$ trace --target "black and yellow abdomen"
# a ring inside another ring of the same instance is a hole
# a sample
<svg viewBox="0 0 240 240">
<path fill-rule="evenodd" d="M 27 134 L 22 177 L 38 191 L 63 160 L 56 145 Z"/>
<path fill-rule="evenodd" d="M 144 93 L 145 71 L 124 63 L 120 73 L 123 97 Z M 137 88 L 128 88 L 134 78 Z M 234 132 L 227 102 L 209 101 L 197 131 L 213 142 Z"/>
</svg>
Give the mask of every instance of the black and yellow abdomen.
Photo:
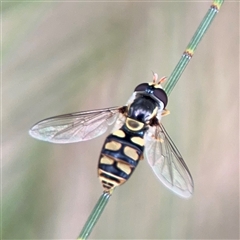
<svg viewBox="0 0 240 240">
<path fill-rule="evenodd" d="M 131 175 L 138 164 L 139 160 L 141 160 L 143 156 L 144 146 L 144 142 L 143 137 L 145 130 L 139 131 L 131 131 L 129 128 L 128 123 L 132 121 L 135 125 L 139 125 L 137 121 L 129 119 L 122 127 L 122 128 L 114 132 L 107 137 L 104 143 L 99 160 L 98 169 L 98 174 L 101 182 L 105 191 L 109 191 L 118 186 L 124 183 Z"/>
</svg>

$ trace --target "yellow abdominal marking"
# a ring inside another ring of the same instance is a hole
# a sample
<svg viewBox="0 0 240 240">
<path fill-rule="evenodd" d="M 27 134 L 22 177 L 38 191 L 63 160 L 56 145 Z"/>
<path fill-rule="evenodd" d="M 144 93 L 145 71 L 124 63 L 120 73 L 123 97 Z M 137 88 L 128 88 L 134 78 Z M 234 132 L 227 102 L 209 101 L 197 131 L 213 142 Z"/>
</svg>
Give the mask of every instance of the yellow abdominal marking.
<svg viewBox="0 0 240 240">
<path fill-rule="evenodd" d="M 120 184 L 119 183 L 115 183 L 117 182 L 113 180 L 111 180 L 103 176 L 101 176 L 102 173 L 109 176 L 119 180 L 121 185 L 121 183 L 122 183 L 126 181 L 124 178 L 118 176 L 105 171 L 100 169 L 98 169 L 98 174 L 101 181 L 105 181 L 113 184 L 116 186 Z"/>
<path fill-rule="evenodd" d="M 122 144 L 115 141 L 112 141 L 105 144 L 105 149 L 116 151 L 120 149 L 122 145 L 120 145 Z"/>
<path fill-rule="evenodd" d="M 121 130 L 117 130 L 113 132 L 112 135 L 120 137 L 120 138 L 124 138 L 125 137 L 125 133 Z"/>
<path fill-rule="evenodd" d="M 107 182 L 110 183 L 115 187 L 119 185 L 117 182 L 109 179 L 107 179 Z M 102 181 L 106 181 L 106 178 L 101 176 L 99 176 L 99 179 Z"/>
<path fill-rule="evenodd" d="M 133 137 L 132 136 L 131 141 L 140 146 L 144 146 L 144 139 L 140 137 Z"/>
<path fill-rule="evenodd" d="M 106 156 L 102 156 L 100 160 L 101 165 L 102 164 L 106 164 L 111 165 L 114 163 L 114 160 Z"/>
<path fill-rule="evenodd" d="M 127 128 L 133 131 L 139 131 L 144 127 L 144 123 L 138 121 L 130 118 L 127 118 L 126 120 L 126 124 Z"/>
<path fill-rule="evenodd" d="M 130 174 L 131 172 L 132 171 L 130 166 L 129 165 L 122 162 L 117 162 L 117 167 L 121 170 L 127 174 Z"/>
<path fill-rule="evenodd" d="M 133 148 L 126 146 L 124 149 L 124 154 L 132 159 L 136 161 L 138 160 L 139 156 L 136 150 Z"/>
</svg>

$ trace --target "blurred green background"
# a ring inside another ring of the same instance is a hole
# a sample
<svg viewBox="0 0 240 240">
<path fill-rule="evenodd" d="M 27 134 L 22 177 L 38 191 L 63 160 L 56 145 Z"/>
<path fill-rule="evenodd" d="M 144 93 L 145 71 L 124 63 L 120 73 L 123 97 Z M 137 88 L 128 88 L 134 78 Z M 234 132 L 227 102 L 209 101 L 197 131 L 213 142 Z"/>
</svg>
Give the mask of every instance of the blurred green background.
<svg viewBox="0 0 240 240">
<path fill-rule="evenodd" d="M 2 221 L 4 239 L 73 239 L 77 237 L 87 218 L 102 192 L 96 171 L 99 154 L 106 134 L 91 141 L 66 145 L 57 145 L 35 140 L 28 135 L 28 129 L 36 122 L 50 116 L 84 110 L 121 105 L 125 104 L 137 84 L 152 81 L 151 69 L 161 76 L 169 76 L 200 22 L 209 8 L 211 1 L 185 2 L 88 2 L 2 2 L 2 55 L 3 169 L 2 179 L 3 195 L 3 204 Z M 188 67 L 170 96 L 168 108 L 172 113 L 162 120 L 169 134 L 184 157 L 194 179 L 196 191 L 190 200 L 182 199 L 167 190 L 156 178 L 146 161 L 141 162 L 129 181 L 115 191 L 90 237 L 96 239 L 238 239 L 239 223 L 239 168 L 238 164 L 239 128 L 238 116 L 239 98 L 239 2 L 226 2 L 203 39 Z"/>
</svg>

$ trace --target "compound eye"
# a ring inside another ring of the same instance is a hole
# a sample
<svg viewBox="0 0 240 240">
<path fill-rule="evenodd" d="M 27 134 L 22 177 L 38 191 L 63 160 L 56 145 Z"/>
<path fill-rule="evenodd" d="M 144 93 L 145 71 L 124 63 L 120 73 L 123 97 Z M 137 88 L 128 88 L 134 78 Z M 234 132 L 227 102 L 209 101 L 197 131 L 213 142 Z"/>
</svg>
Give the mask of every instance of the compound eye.
<svg viewBox="0 0 240 240">
<path fill-rule="evenodd" d="M 149 86 L 149 84 L 147 83 L 143 83 L 139 85 L 135 88 L 134 92 L 135 91 L 137 91 L 141 92 L 146 90 Z"/>
<path fill-rule="evenodd" d="M 159 88 L 155 88 L 153 92 L 153 95 L 157 98 L 162 102 L 163 102 L 164 106 L 164 108 L 166 107 L 168 100 L 167 94 L 166 94 L 164 90 Z"/>
</svg>

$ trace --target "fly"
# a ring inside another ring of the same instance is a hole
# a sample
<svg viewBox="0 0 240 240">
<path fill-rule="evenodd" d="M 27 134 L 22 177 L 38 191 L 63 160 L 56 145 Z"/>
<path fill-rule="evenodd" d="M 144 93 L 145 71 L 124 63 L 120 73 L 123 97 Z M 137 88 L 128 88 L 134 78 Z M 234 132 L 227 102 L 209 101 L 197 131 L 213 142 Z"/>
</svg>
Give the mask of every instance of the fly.
<svg viewBox="0 0 240 240">
<path fill-rule="evenodd" d="M 167 133 L 161 122 L 161 117 L 170 113 L 166 108 L 168 100 L 167 95 L 160 84 L 167 78 L 164 77 L 158 80 L 158 76 L 154 73 L 152 82 L 148 83 L 143 83 L 137 86 L 126 105 L 119 107 L 114 107 L 95 110 L 85 111 L 61 115 L 45 119 L 37 123 L 31 128 L 29 132 L 31 136 L 40 140 L 56 143 L 71 143 L 89 140 L 99 136 L 107 131 L 109 126 L 115 123 L 112 133 L 106 138 L 101 151 L 98 163 L 98 175 L 105 192 L 109 193 L 117 186 L 121 185 L 127 181 L 141 160 L 146 159 L 160 181 L 167 187 L 177 194 L 185 198 L 190 197 L 193 193 L 194 183 L 187 166 L 178 150 Z"/>
</svg>

